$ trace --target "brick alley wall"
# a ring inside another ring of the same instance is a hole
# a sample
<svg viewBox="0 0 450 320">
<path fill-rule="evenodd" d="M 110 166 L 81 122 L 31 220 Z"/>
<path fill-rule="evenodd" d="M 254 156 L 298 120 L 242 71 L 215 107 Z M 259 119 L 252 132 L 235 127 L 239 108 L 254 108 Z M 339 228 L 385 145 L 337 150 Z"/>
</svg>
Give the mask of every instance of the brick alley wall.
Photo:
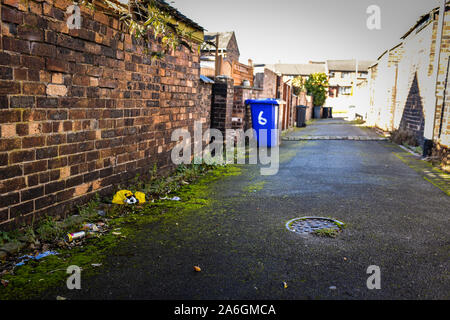
<svg viewBox="0 0 450 320">
<path fill-rule="evenodd" d="M 447 171 L 450 172 L 450 82 L 450 14 L 450 10 L 448 6 L 445 17 L 445 23 L 442 36 L 441 52 L 438 75 L 437 86 L 436 116 L 435 118 L 434 133 L 435 137 L 433 155 L 437 157 L 441 160 L 442 167 Z"/>
<path fill-rule="evenodd" d="M 233 79 L 226 76 L 219 76 L 215 78 L 215 82 L 212 87 L 211 120 L 211 128 L 218 129 L 222 131 L 225 134 L 226 129 L 232 129 L 232 117 L 234 97 L 234 83 Z"/>
<path fill-rule="evenodd" d="M 251 128 L 251 116 L 250 107 L 244 103 L 245 101 L 251 99 L 261 99 L 265 98 L 262 89 L 245 87 L 239 86 L 234 87 L 234 91 L 233 112 L 232 116 L 234 120 L 232 124 L 232 129 L 242 129 L 246 130 Z"/>
<path fill-rule="evenodd" d="M 146 173 L 156 164 L 163 172 L 171 167 L 170 155 L 175 142 L 171 142 L 171 132 L 179 127 L 192 129 L 195 120 L 203 121 L 206 129 L 209 125 L 211 86 L 199 82 L 199 56 L 195 43 L 193 50 L 182 49 L 160 61 L 151 61 L 132 41 L 116 18 L 97 11 L 93 12 L 83 9 L 83 21 L 81 30 L 67 30 L 65 9 L 72 1 L 56 0 L 35 1 L 1 0 L 0 78 L 0 230 L 31 223 L 32 219 L 46 215 L 63 216 L 77 205 L 83 203 L 97 192 L 101 194 L 112 193 L 116 184 Z M 154 42 L 153 50 L 159 46 Z"/>
<path fill-rule="evenodd" d="M 293 103 L 294 108 L 300 105 L 307 106 L 306 113 L 306 121 L 308 121 L 312 119 L 313 115 L 313 106 L 312 97 L 307 95 L 305 92 L 301 92 L 299 96 L 297 97 L 296 98 Z"/>
<path fill-rule="evenodd" d="M 396 111 L 401 112 L 400 108 L 396 108 L 396 105 L 400 103 L 397 99 L 397 84 L 399 64 L 403 56 L 404 50 L 403 44 L 400 44 L 393 48 L 380 57 L 376 66 L 373 66 L 369 71 L 370 76 L 369 81 L 369 90 L 370 98 L 368 98 L 369 102 L 369 110 L 367 110 L 367 123 L 378 127 L 386 131 L 390 131 L 395 128 L 394 117 Z M 409 74 L 409 72 L 405 70 L 405 74 Z M 409 80 L 405 81 L 409 84 Z"/>
</svg>

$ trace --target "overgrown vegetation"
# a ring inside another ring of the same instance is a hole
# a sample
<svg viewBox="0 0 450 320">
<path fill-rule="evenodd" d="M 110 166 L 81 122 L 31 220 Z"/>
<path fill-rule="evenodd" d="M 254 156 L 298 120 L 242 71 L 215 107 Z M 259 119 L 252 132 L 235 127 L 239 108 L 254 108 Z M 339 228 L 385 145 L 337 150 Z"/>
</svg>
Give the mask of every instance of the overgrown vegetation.
<svg viewBox="0 0 450 320">
<path fill-rule="evenodd" d="M 143 48 L 144 52 L 154 58 L 162 58 L 167 54 L 176 50 L 180 45 L 192 50 L 192 45 L 190 44 L 194 31 L 190 31 L 180 26 L 175 20 L 166 7 L 160 2 L 153 0 L 128 0 L 128 4 L 124 4 L 115 0 L 83 0 L 78 3 L 92 10 L 103 11 L 109 14 L 116 13 L 120 21 L 124 23 L 129 34 L 134 38 L 135 42 Z M 158 43 L 159 49 L 152 45 L 154 42 Z"/>
<path fill-rule="evenodd" d="M 299 96 L 301 92 L 306 91 L 305 84 L 305 82 L 302 76 L 296 76 L 292 81 L 293 91 L 295 95 Z"/>
<path fill-rule="evenodd" d="M 336 238 L 339 233 L 339 231 L 338 229 L 328 228 L 323 228 L 325 229 L 320 229 L 313 231 L 314 235 L 322 237 Z"/>
<path fill-rule="evenodd" d="M 304 86 L 307 92 L 307 94 L 313 97 L 314 106 L 323 106 L 327 98 L 327 89 L 329 84 L 327 75 L 324 73 L 314 73 L 304 82 Z"/>
<path fill-rule="evenodd" d="M 391 132 L 390 140 L 395 143 L 401 145 L 405 145 L 405 144 L 412 147 L 418 147 L 419 145 L 418 141 L 415 134 L 412 131 L 404 129 L 399 129 Z"/>
<path fill-rule="evenodd" d="M 51 243 L 63 240 L 65 235 L 69 232 L 79 231 L 84 223 L 89 223 L 98 221 L 100 217 L 98 211 L 104 208 L 110 200 L 101 200 L 98 195 L 84 206 L 79 206 L 77 214 L 68 217 L 64 219 L 58 219 L 54 217 L 46 217 L 38 223 L 20 230 L 16 230 L 9 232 L 0 232 L 0 245 L 14 241 L 19 241 L 33 243 L 37 241 Z M 126 189 L 134 192 L 139 191 L 145 193 L 149 202 L 157 200 L 166 195 L 176 192 L 182 187 L 191 183 L 202 175 L 217 167 L 215 166 L 203 164 L 196 165 L 179 165 L 176 170 L 170 176 L 163 178 L 157 176 L 157 168 L 155 165 L 150 175 L 150 179 L 146 180 L 137 175 L 129 185 L 125 186 L 118 186 L 118 189 Z M 124 209 L 122 213 L 134 210 L 137 206 L 120 206 Z"/>
<path fill-rule="evenodd" d="M 139 177 L 126 188 L 130 190 L 141 190 L 145 188 L 158 191 L 147 196 L 155 202 L 150 201 L 140 205 L 116 205 L 103 203 L 98 197 L 86 205 L 79 208 L 77 215 L 58 221 L 50 218 L 40 223 L 33 229 L 28 229 L 13 233 L 0 233 L 2 239 L 6 237 L 10 240 L 18 234 L 24 235 L 24 233 L 33 231 L 39 240 L 37 230 L 46 231 L 48 239 L 60 239 L 62 229 L 79 222 L 97 222 L 102 221 L 108 226 L 107 231 L 101 235 L 83 239 L 78 245 L 57 247 L 56 251 L 60 254 L 37 261 L 30 260 L 26 265 L 6 270 L 5 266 L 13 264 L 18 260 L 12 260 L 0 265 L 4 270 L 0 272 L 1 280 L 7 281 L 7 286 L 0 286 L 0 300 L 7 299 L 29 299 L 52 287 L 61 285 L 67 277 L 66 268 L 71 265 L 76 265 L 82 268 L 84 277 L 99 271 L 92 264 L 106 263 L 105 259 L 117 248 L 124 238 L 131 240 L 139 234 L 140 226 L 162 221 L 167 222 L 178 221 L 187 215 L 197 215 L 201 213 L 199 210 L 210 205 L 211 184 L 219 179 L 240 174 L 240 168 L 233 166 L 188 165 L 190 166 L 180 166 L 168 178 L 156 177 L 156 166 L 152 172 L 153 176 L 143 183 Z M 164 190 L 172 192 L 170 197 L 177 194 L 183 201 L 174 201 L 159 199 L 163 195 Z M 98 208 L 105 206 L 105 216 L 98 216 Z M 51 245 L 45 244 L 49 251 L 54 249 Z M 150 187 L 155 185 L 166 186 L 161 189 L 157 187 Z M 71 232 L 79 230 L 73 226 Z"/>
</svg>

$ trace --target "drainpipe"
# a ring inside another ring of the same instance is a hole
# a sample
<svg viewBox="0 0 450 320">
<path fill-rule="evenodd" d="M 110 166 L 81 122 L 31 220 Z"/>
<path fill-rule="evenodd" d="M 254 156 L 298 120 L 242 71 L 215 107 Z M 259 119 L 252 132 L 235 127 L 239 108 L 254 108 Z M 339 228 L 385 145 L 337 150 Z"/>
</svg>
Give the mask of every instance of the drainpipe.
<svg viewBox="0 0 450 320">
<path fill-rule="evenodd" d="M 446 98 L 448 81 L 448 77 L 450 66 L 450 57 L 448 57 L 447 65 L 447 69 L 445 83 L 443 95 L 443 101 L 441 111 L 441 116 L 440 120 L 439 133 L 438 138 L 441 138 L 442 130 L 443 125 L 446 102 Z"/>
<path fill-rule="evenodd" d="M 216 37 L 216 43 L 215 60 L 215 75 L 216 77 L 220 75 L 219 64 L 219 34 L 217 34 Z"/>
<path fill-rule="evenodd" d="M 433 147 L 433 143 L 435 124 L 436 107 L 437 97 L 437 85 L 439 73 L 440 54 L 441 50 L 442 36 L 445 17 L 445 13 L 446 5 L 447 0 L 441 0 L 441 3 L 439 11 L 438 25 L 436 42 L 435 51 L 435 57 L 433 67 L 433 72 L 432 79 L 434 82 L 434 90 L 433 101 L 430 112 L 426 114 L 425 124 L 424 131 L 424 135 L 423 156 L 426 157 L 430 155 Z"/>
</svg>

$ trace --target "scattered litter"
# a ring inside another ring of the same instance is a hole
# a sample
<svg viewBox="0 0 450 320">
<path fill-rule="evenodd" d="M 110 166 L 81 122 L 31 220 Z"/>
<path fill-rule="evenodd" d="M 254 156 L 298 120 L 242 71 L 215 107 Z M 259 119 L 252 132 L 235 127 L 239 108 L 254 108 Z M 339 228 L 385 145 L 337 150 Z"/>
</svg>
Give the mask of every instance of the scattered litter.
<svg viewBox="0 0 450 320">
<path fill-rule="evenodd" d="M 7 280 L 3 280 L 2 278 L 1 283 L 4 287 L 7 287 L 9 283 L 9 281 Z"/>
<path fill-rule="evenodd" d="M 284 288 L 284 289 L 288 288 L 288 286 L 286 282 L 283 282 Z"/>
<path fill-rule="evenodd" d="M 61 296 L 57 296 L 56 299 L 57 300 L 67 300 L 67 298 Z"/>
<path fill-rule="evenodd" d="M 112 232 L 112 234 L 118 236 L 122 234 L 119 232 Z"/>
<path fill-rule="evenodd" d="M 165 198 L 160 198 L 160 200 L 166 200 L 177 201 L 181 201 L 181 198 L 176 196 L 172 198 L 164 197 Z"/>
<path fill-rule="evenodd" d="M 106 212 L 103 210 L 97 210 L 98 215 L 102 216 L 106 216 Z"/>
<path fill-rule="evenodd" d="M 90 264 L 94 267 L 99 267 L 103 265 L 100 263 L 92 263 L 94 264 Z"/>
<path fill-rule="evenodd" d="M 136 204 L 146 203 L 145 194 L 141 192 L 137 192 L 133 194 L 131 191 L 125 190 L 121 190 L 115 194 L 113 198 L 112 203 L 122 205 L 127 204 L 131 205 Z"/>
<path fill-rule="evenodd" d="M 88 223 L 83 225 L 82 230 L 90 230 L 94 232 L 98 232 L 99 230 L 99 229 L 96 224 Z"/>
<path fill-rule="evenodd" d="M 201 268 L 197 266 L 194 266 L 194 270 L 197 272 L 201 272 Z"/>
<path fill-rule="evenodd" d="M 59 253 L 52 251 L 46 251 L 44 252 L 39 254 L 35 256 L 26 255 L 19 258 L 20 259 L 22 259 L 23 260 L 15 265 L 17 266 L 21 266 L 25 264 L 25 262 L 29 261 L 31 259 L 35 260 L 39 260 L 45 257 L 52 255 L 56 255 Z"/>
<path fill-rule="evenodd" d="M 335 290 L 338 288 L 335 286 L 330 286 L 329 289 L 331 290 Z"/>
<path fill-rule="evenodd" d="M 345 260 L 343 261 L 347 261 L 347 258 L 346 257 L 342 258 Z"/>
<path fill-rule="evenodd" d="M 86 232 L 82 231 L 81 232 L 73 233 L 71 233 L 67 234 L 66 239 L 67 237 L 68 242 L 72 242 L 72 241 L 84 238 L 86 236 Z"/>
<path fill-rule="evenodd" d="M 190 183 L 183 180 L 181 183 L 185 185 L 189 185 Z"/>
</svg>

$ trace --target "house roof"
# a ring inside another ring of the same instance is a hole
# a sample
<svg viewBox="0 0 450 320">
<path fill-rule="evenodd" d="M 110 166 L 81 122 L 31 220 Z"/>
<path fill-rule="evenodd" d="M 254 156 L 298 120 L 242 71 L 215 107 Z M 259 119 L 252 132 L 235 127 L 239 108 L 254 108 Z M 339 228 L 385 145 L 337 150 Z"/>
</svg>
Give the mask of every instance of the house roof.
<svg viewBox="0 0 450 320">
<path fill-rule="evenodd" d="M 267 68 L 277 73 L 288 76 L 306 75 L 310 75 L 316 73 L 326 73 L 326 64 L 321 64 L 316 63 L 312 64 L 280 64 L 266 65 Z"/>
<path fill-rule="evenodd" d="M 194 28 L 199 30 L 204 31 L 204 28 L 199 25 L 195 22 L 184 15 L 179 11 L 175 8 L 170 5 L 170 4 L 163 0 L 156 0 L 156 4 L 161 8 L 165 10 L 178 20 L 179 20 Z"/>
<path fill-rule="evenodd" d="M 226 51 L 229 43 L 233 37 L 234 33 L 234 31 L 229 31 L 231 32 L 205 32 L 205 36 L 204 37 L 205 41 L 207 41 L 215 43 L 216 36 L 219 35 L 219 50 L 221 50 Z M 216 50 L 215 46 L 209 45 L 211 44 L 206 44 L 202 49 L 208 51 L 212 51 Z"/>
<path fill-rule="evenodd" d="M 327 63 L 329 72 L 330 71 L 344 71 L 355 72 L 356 70 L 356 60 L 328 60 Z M 358 60 L 358 71 L 368 71 L 368 68 L 376 61 L 372 61 Z"/>
<path fill-rule="evenodd" d="M 199 25 L 184 15 L 179 11 L 164 0 L 155 0 L 155 3 L 158 8 L 165 11 L 175 18 L 177 20 L 183 22 L 187 25 L 201 31 L 204 31 L 204 28 Z M 118 5 L 124 7 L 128 6 L 129 2 L 129 0 L 110 0 L 113 4 Z"/>
<path fill-rule="evenodd" d="M 425 23 L 429 20 L 434 19 L 434 15 L 437 13 L 439 13 L 440 8 L 438 7 L 436 7 L 429 12 L 421 16 L 414 25 L 414 26 L 409 29 L 407 33 L 400 38 L 403 39 L 404 39 L 409 35 L 416 29 Z M 448 11 L 449 9 L 449 5 L 450 1 L 447 1 L 446 4 L 446 10 L 444 11 Z"/>
</svg>

